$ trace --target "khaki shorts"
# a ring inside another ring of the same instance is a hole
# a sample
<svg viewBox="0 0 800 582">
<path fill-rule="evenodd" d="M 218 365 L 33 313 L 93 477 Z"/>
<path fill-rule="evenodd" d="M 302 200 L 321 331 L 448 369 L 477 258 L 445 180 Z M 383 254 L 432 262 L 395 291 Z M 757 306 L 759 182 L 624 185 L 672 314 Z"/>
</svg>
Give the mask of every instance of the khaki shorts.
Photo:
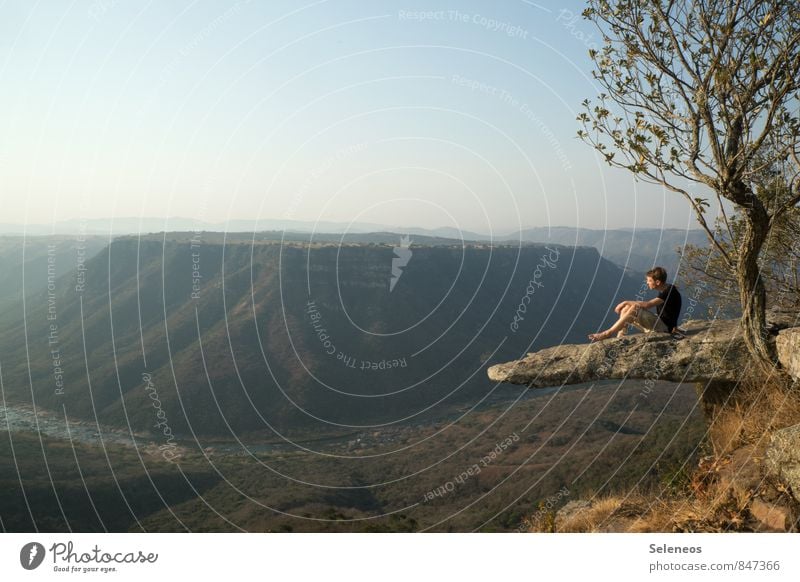
<svg viewBox="0 0 800 582">
<path fill-rule="evenodd" d="M 662 320 L 654 313 L 648 310 L 641 308 L 637 308 L 634 318 L 629 324 L 645 332 L 649 332 L 653 331 L 660 332 L 668 332 L 670 331 Z"/>
</svg>

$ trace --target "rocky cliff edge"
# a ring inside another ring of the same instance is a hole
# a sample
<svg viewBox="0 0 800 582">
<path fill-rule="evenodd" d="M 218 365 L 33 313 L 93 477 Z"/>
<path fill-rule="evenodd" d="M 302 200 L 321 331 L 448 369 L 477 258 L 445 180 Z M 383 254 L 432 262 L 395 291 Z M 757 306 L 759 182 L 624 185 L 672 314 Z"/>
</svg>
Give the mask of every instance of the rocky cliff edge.
<svg viewBox="0 0 800 582">
<path fill-rule="evenodd" d="M 736 383 L 751 364 L 743 339 L 739 320 L 714 320 L 710 321 L 692 321 L 684 324 L 685 337 L 679 340 L 666 333 L 637 334 L 593 343 L 560 345 L 529 354 L 522 359 L 492 366 L 488 370 L 488 376 L 492 381 L 526 385 L 532 388 L 540 388 L 613 379 L 640 379 L 708 383 Z M 800 378 L 800 327 L 790 327 L 786 317 L 770 321 L 770 333 L 775 335 L 780 361 L 785 370 L 795 378 Z"/>
</svg>

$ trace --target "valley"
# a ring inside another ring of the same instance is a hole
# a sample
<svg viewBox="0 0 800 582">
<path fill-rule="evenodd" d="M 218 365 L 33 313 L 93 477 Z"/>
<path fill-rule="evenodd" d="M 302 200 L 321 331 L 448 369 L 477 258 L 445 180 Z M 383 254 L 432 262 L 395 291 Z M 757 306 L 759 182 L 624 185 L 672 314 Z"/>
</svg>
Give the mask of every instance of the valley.
<svg viewBox="0 0 800 582">
<path fill-rule="evenodd" d="M 647 393 L 640 382 L 606 383 L 598 385 L 502 394 L 483 406 L 423 422 L 398 425 L 365 432 L 278 443 L 252 441 L 180 442 L 180 454 L 167 462 L 155 442 L 136 437 L 136 444 L 120 442 L 118 434 L 103 427 L 101 443 L 91 432 L 71 425 L 68 433 L 58 433 L 56 419 L 43 420 L 37 433 L 28 414 L 26 427 L 18 412 L 6 415 L 12 428 L 1 445 L 4 460 L 0 511 L 5 527 L 15 531 L 66 531 L 69 526 L 79 531 L 494 531 L 512 531 L 547 499 L 587 498 L 610 491 L 653 491 L 665 496 L 685 485 L 685 475 L 699 454 L 704 425 L 692 387 L 659 382 Z"/>
<path fill-rule="evenodd" d="M 640 292 L 641 282 L 591 248 L 536 244 L 494 244 L 382 234 L 330 235 L 195 232 L 119 237 L 82 263 L 69 261 L 75 247 L 62 249 L 71 268 L 14 303 L 0 315 L 0 385 L 3 395 L 3 477 L 0 519 L 6 531 L 513 531 L 541 504 L 558 497 L 558 503 L 611 490 L 671 490 L 682 485 L 682 472 L 698 454 L 704 428 L 693 387 L 658 382 L 655 390 L 632 381 L 532 390 L 489 382 L 486 367 L 550 345 L 584 342 L 586 333 L 607 325 L 614 303 Z"/>
</svg>

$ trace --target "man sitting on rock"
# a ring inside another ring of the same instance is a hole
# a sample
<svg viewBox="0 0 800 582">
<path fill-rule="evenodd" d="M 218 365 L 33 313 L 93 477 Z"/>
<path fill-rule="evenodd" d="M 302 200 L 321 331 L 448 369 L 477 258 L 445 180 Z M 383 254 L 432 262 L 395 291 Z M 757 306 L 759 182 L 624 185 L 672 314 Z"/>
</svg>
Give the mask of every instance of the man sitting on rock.
<svg viewBox="0 0 800 582">
<path fill-rule="evenodd" d="M 632 325 L 645 332 L 678 332 L 677 326 L 682 302 L 681 296 L 676 287 L 666 282 L 667 276 L 666 270 L 661 267 L 655 267 L 646 273 L 646 281 L 648 288 L 659 292 L 658 296 L 648 301 L 623 301 L 615 307 L 615 312 L 619 314 L 619 320 L 607 330 L 597 333 L 589 334 L 589 339 L 594 342 L 609 338 L 616 334 L 618 338 L 624 336 L 628 325 Z M 656 308 L 655 313 L 648 309 Z"/>
</svg>

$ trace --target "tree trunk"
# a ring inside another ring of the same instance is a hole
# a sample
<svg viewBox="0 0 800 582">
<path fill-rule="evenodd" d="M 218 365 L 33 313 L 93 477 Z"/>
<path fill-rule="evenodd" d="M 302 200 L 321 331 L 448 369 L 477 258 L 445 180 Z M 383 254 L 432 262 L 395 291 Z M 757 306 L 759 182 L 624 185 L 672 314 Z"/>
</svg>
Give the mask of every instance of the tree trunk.
<svg viewBox="0 0 800 582">
<path fill-rule="evenodd" d="M 737 274 L 742 312 L 743 337 L 748 349 L 757 362 L 769 370 L 777 365 L 777 353 L 774 343 L 770 341 L 766 329 L 766 292 L 758 263 L 759 254 L 769 232 L 769 220 L 763 205 L 759 208 L 747 208 L 744 213 L 747 218 L 737 261 Z"/>
</svg>

